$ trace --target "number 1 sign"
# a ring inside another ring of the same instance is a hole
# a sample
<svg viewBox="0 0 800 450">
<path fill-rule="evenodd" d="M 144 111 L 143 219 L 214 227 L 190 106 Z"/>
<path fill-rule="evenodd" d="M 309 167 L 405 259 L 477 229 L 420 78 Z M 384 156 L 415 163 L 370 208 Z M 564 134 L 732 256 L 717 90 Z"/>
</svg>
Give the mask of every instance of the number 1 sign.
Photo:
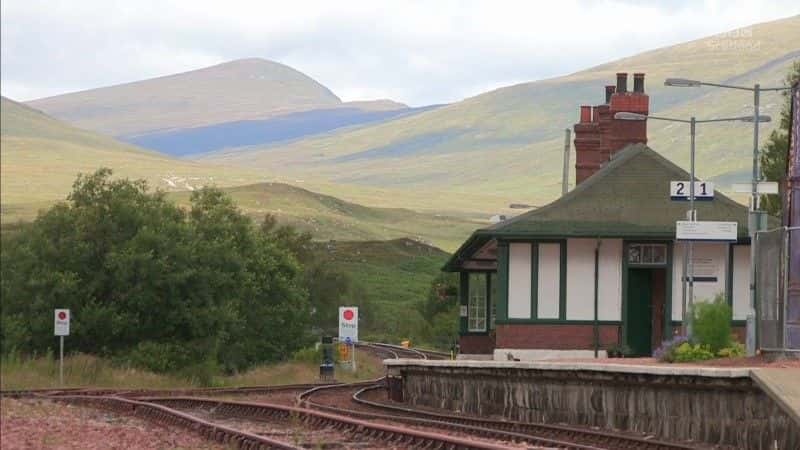
<svg viewBox="0 0 800 450">
<path fill-rule="evenodd" d="M 689 200 L 690 194 L 690 185 L 688 181 L 670 181 L 670 196 L 672 200 Z M 695 181 L 694 184 L 695 196 L 695 200 L 712 200 L 714 197 L 714 183 L 709 181 Z"/>
</svg>

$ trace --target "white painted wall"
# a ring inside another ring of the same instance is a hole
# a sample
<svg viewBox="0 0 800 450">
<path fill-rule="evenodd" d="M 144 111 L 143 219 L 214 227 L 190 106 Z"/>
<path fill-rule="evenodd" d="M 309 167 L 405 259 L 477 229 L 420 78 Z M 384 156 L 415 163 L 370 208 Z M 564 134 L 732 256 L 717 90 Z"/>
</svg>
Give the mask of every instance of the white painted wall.
<svg viewBox="0 0 800 450">
<path fill-rule="evenodd" d="M 558 319 L 559 315 L 560 287 L 560 277 L 561 245 L 557 243 L 541 243 L 538 248 L 538 277 L 537 300 L 537 317 L 547 319 Z"/>
<path fill-rule="evenodd" d="M 526 319 L 531 318 L 531 244 L 527 243 L 511 243 L 509 246 L 509 272 L 508 307 L 508 317 L 514 319 Z"/>
<path fill-rule="evenodd" d="M 598 288 L 599 292 L 599 308 L 598 315 L 600 320 L 618 321 L 622 318 L 621 314 L 622 288 L 622 271 L 623 243 L 621 239 L 602 239 L 599 257 L 599 284 Z"/>
<path fill-rule="evenodd" d="M 593 320 L 594 286 L 594 251 L 596 244 L 596 239 L 567 239 L 567 285 L 566 318 L 570 320 Z"/>
<path fill-rule="evenodd" d="M 724 294 L 726 290 L 728 257 L 727 251 L 729 243 L 695 243 L 693 253 L 695 268 L 694 277 L 716 277 L 716 282 L 704 282 L 694 281 L 694 296 L 695 302 L 702 301 L 711 301 L 719 293 Z M 676 243 L 674 247 L 673 256 L 672 319 L 678 321 L 682 320 L 682 295 L 683 255 L 686 248 L 684 243 Z"/>
<path fill-rule="evenodd" d="M 597 243 L 597 239 L 568 239 L 567 244 L 567 292 L 566 319 L 571 320 L 592 320 L 594 316 L 594 253 Z M 618 239 L 602 239 L 599 258 L 598 307 L 598 319 L 603 320 L 621 320 L 622 272 L 622 241 Z"/>
<path fill-rule="evenodd" d="M 733 254 L 732 291 L 733 316 L 734 320 L 746 320 L 747 315 L 749 308 L 749 286 L 750 254 L 750 246 L 737 245 L 731 247 Z"/>
</svg>

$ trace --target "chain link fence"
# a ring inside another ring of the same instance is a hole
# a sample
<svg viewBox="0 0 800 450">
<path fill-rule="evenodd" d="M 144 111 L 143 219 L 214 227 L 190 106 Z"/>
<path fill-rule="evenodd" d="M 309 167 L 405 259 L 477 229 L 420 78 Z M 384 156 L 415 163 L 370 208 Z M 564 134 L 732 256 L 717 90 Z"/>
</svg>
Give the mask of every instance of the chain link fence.
<svg viewBox="0 0 800 450">
<path fill-rule="evenodd" d="M 758 333 L 758 345 L 762 350 L 775 351 L 795 350 L 800 349 L 800 343 L 797 339 L 800 335 L 800 307 L 790 295 L 790 278 L 797 278 L 797 275 L 790 277 L 790 237 L 795 236 L 795 242 L 800 241 L 800 229 L 791 229 L 784 227 L 772 230 L 758 232 L 756 238 L 756 282 Z M 797 271 L 799 267 L 796 261 L 792 269 Z"/>
</svg>

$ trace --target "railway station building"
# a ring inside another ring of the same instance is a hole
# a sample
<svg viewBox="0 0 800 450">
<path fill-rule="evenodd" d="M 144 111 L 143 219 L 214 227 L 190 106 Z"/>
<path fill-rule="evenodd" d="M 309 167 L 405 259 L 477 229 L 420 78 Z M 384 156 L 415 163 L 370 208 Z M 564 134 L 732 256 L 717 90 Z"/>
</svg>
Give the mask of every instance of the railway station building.
<svg viewBox="0 0 800 450">
<path fill-rule="evenodd" d="M 644 91 L 644 74 L 634 74 L 634 91 L 627 91 L 627 74 L 617 74 L 617 85 L 605 87 L 605 104 L 581 107 L 579 124 L 575 124 L 576 188 L 547 205 L 474 232 L 447 262 L 443 270 L 460 273 L 460 352 L 463 359 L 521 360 L 593 357 L 597 348 L 600 357 L 613 344 L 627 344 L 636 355 L 649 355 L 663 340 L 681 331 L 683 312 L 683 263 L 685 243 L 675 241 L 676 221 L 686 219 L 688 203 L 670 199 L 670 181 L 690 180 L 688 173 L 647 146 L 646 122 L 616 120 L 616 112 L 648 113 L 649 100 Z M 708 301 L 721 294 L 732 307 L 734 329 L 742 340 L 749 301 L 749 243 L 746 207 L 717 192 L 711 201 L 695 201 L 698 220 L 738 222 L 735 242 L 698 242 L 694 244 L 694 301 Z"/>
</svg>

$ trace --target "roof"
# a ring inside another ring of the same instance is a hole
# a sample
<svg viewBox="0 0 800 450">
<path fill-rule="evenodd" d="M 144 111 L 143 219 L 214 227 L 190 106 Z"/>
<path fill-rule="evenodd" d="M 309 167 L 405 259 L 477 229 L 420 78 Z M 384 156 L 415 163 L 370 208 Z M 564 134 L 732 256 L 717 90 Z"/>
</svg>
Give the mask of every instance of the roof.
<svg viewBox="0 0 800 450">
<path fill-rule="evenodd" d="M 607 237 L 653 239 L 675 239 L 675 221 L 685 218 L 688 207 L 687 202 L 671 200 L 669 194 L 670 181 L 690 179 L 687 172 L 643 144 L 633 144 L 618 152 L 606 165 L 567 194 L 547 205 L 487 228 L 477 230 L 451 258 L 443 270 L 457 270 L 461 261 L 490 239 L 526 239 L 533 238 L 548 239 L 572 237 Z M 713 201 L 695 201 L 698 220 L 709 221 L 737 221 L 739 239 L 747 239 L 748 208 L 717 192 Z"/>
</svg>

